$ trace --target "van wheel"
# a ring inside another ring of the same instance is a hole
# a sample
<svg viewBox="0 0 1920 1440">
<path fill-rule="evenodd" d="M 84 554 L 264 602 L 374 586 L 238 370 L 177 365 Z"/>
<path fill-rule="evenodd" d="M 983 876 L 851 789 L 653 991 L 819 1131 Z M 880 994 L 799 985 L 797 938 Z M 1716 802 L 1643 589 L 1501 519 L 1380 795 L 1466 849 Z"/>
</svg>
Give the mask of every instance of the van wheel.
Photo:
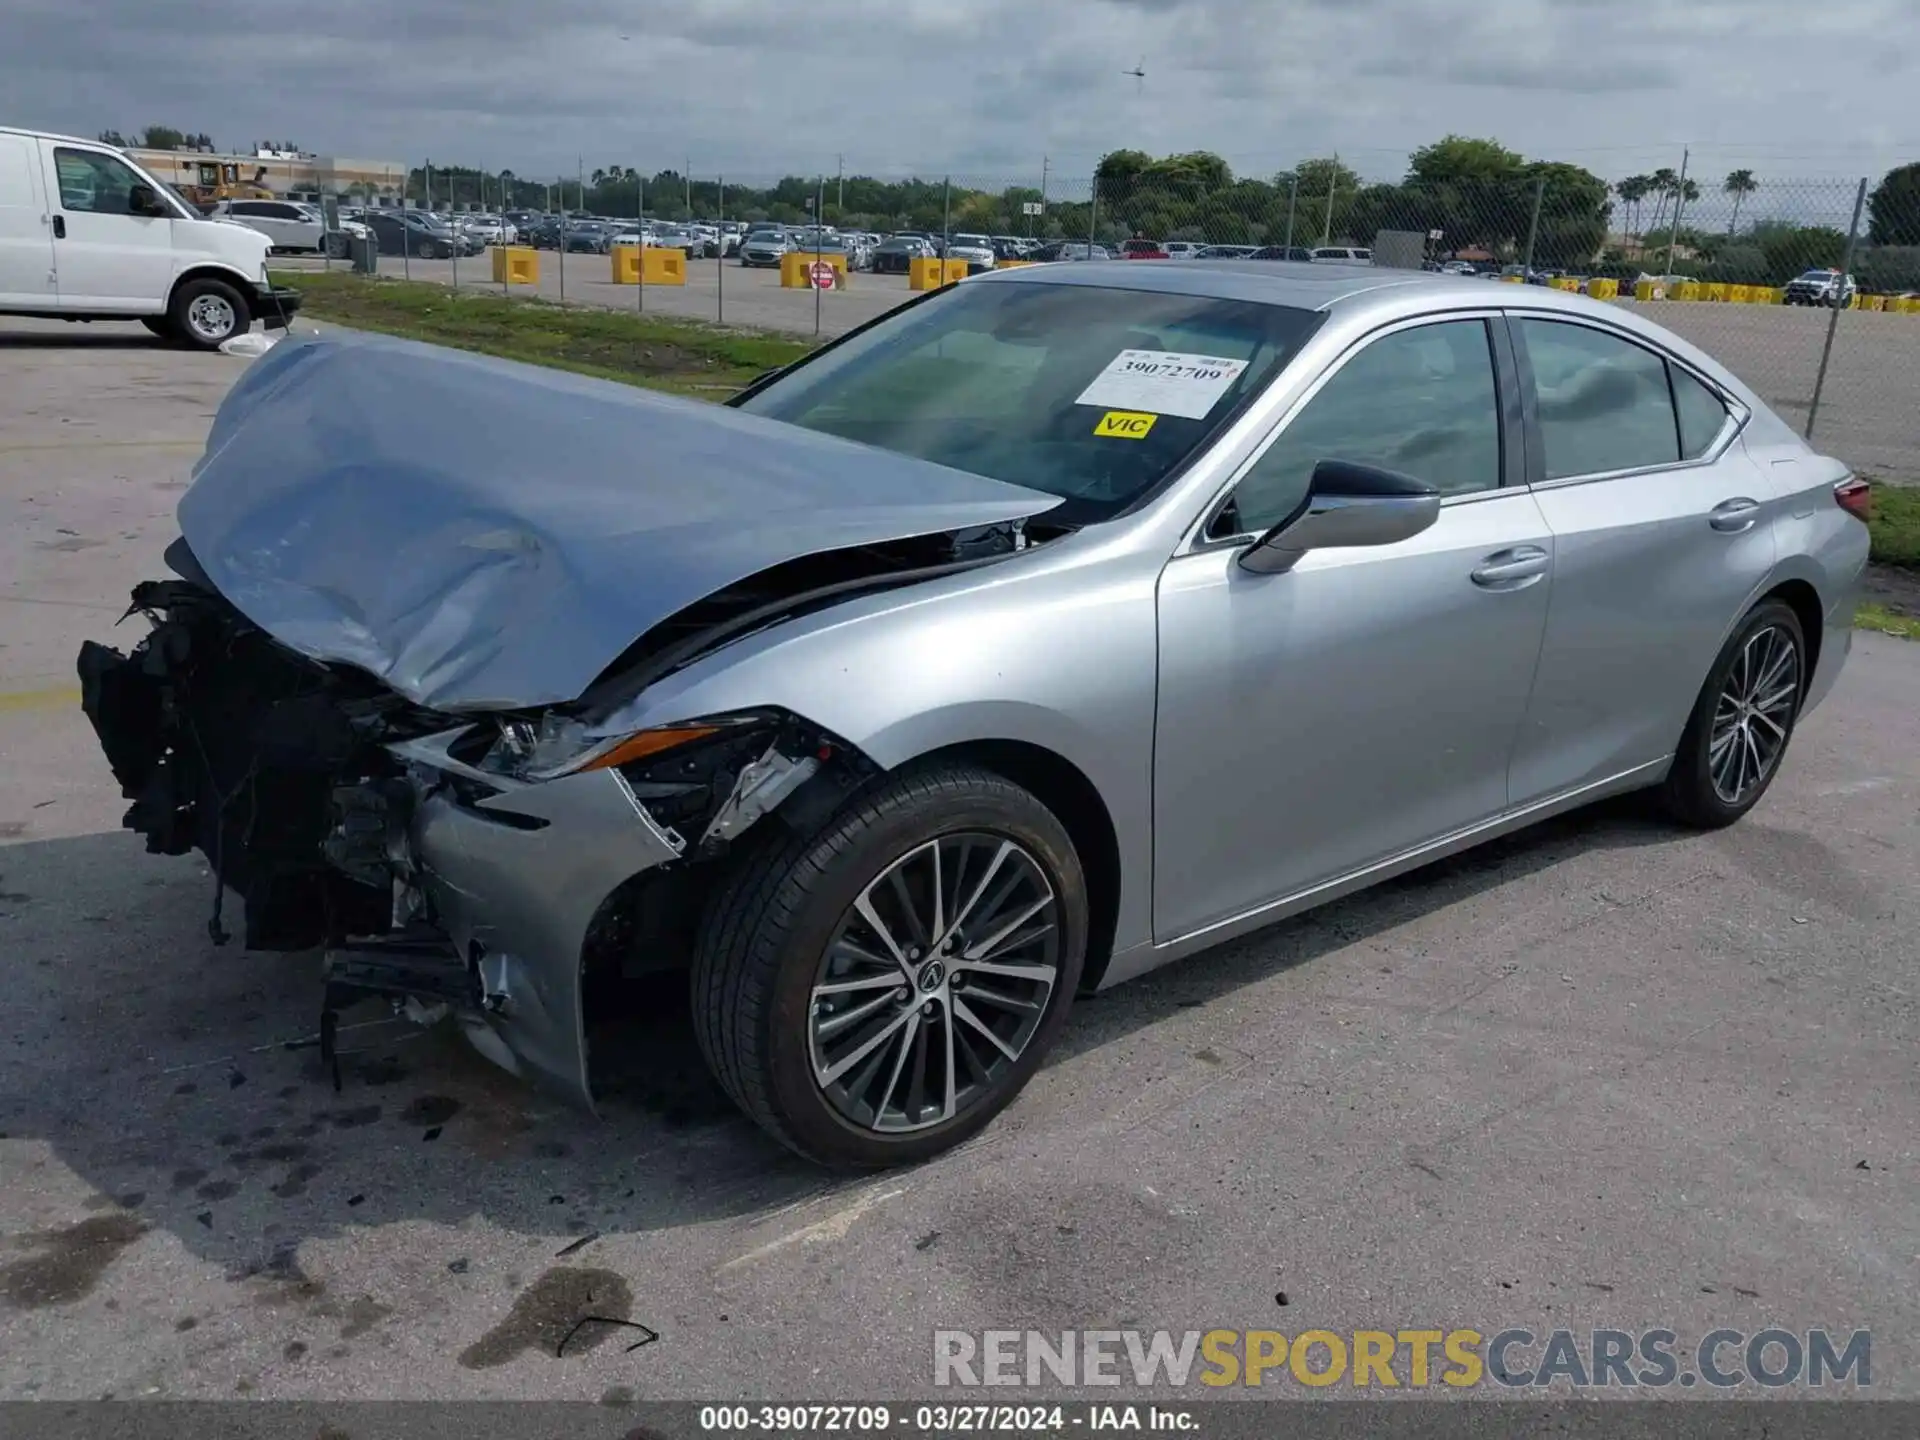
<svg viewBox="0 0 1920 1440">
<path fill-rule="evenodd" d="M 186 282 L 177 289 L 169 309 L 168 321 L 175 334 L 191 347 L 213 351 L 227 340 L 250 329 L 253 318 L 247 301 L 235 287 L 219 279 L 197 278 Z"/>
</svg>

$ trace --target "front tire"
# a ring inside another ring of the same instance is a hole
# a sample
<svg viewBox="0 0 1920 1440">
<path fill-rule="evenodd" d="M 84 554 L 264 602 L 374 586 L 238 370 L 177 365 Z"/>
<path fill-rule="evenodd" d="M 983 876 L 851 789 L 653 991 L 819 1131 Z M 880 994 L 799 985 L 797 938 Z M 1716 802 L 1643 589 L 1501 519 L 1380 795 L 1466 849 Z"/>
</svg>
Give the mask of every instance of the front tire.
<svg viewBox="0 0 1920 1440">
<path fill-rule="evenodd" d="M 1732 825 L 1761 799 L 1776 776 L 1791 739 L 1808 680 L 1806 639 L 1794 610 L 1782 601 L 1772 598 L 1757 605 L 1730 637 L 1710 670 L 1684 732 L 1669 774 L 1659 793 L 1667 812 L 1682 824 L 1707 830 Z"/>
<path fill-rule="evenodd" d="M 179 286 L 170 305 L 167 322 L 173 334 L 193 348 L 216 351 L 223 342 L 250 329 L 253 317 L 247 300 L 236 287 L 215 278 L 196 278 Z"/>
<path fill-rule="evenodd" d="M 775 836 L 740 864 L 709 905 L 696 945 L 692 979 L 693 1019 L 701 1049 L 720 1084 L 749 1117 L 781 1143 L 824 1166 L 868 1169 L 920 1161 L 956 1146 L 984 1128 L 1026 1084 L 1063 1025 L 1084 965 L 1089 909 L 1084 873 L 1065 828 L 1034 796 L 996 773 L 948 764 L 894 777 L 852 804 L 816 836 Z"/>
</svg>

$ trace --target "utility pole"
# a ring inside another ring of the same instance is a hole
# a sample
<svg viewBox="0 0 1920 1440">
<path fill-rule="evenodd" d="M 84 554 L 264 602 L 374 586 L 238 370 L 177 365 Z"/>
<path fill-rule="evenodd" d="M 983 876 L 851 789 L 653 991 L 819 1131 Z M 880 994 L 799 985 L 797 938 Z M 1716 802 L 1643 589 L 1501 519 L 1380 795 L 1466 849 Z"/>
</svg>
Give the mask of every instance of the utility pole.
<svg viewBox="0 0 1920 1440">
<path fill-rule="evenodd" d="M 686 207 L 686 219 L 690 224 L 694 218 L 691 173 L 691 159 L 689 155 L 686 162 L 685 177 Z"/>
<path fill-rule="evenodd" d="M 837 155 L 837 192 L 836 207 L 844 215 L 844 154 Z"/>
<path fill-rule="evenodd" d="M 1043 155 L 1042 173 L 1040 188 L 1040 200 L 1043 229 L 1048 195 L 1050 160 L 1048 156 Z M 1029 217 L 1027 229 L 1028 236 L 1032 235 L 1032 223 Z"/>
<path fill-rule="evenodd" d="M 1670 284 L 1673 271 L 1673 264 L 1681 214 L 1684 206 L 1690 150 L 1683 147 L 1683 160 L 1675 190 L 1675 201 L 1670 224 L 1669 242 L 1664 274 Z"/>
</svg>

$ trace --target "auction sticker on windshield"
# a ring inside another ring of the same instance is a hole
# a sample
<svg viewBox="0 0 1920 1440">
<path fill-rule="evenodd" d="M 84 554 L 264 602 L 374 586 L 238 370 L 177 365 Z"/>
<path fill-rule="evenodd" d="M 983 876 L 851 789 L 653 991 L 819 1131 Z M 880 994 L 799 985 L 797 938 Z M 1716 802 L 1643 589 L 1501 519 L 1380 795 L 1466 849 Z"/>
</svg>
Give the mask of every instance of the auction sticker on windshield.
<svg viewBox="0 0 1920 1440">
<path fill-rule="evenodd" d="M 1247 361 L 1185 353 L 1131 349 L 1121 351 L 1078 397 L 1076 404 L 1193 419 L 1204 419 L 1218 401 L 1247 367 Z"/>
</svg>

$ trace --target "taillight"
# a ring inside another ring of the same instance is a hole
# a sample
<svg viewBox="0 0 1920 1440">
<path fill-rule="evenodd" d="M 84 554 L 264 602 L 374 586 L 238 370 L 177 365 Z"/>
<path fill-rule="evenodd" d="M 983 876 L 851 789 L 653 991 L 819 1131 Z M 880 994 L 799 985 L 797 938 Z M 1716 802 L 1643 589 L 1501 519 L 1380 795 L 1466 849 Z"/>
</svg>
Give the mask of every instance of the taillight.
<svg viewBox="0 0 1920 1440">
<path fill-rule="evenodd" d="M 1834 498 L 1839 506 L 1864 522 L 1870 522 L 1872 517 L 1871 486 L 1866 480 L 1856 477 L 1850 477 L 1834 486 Z"/>
</svg>

